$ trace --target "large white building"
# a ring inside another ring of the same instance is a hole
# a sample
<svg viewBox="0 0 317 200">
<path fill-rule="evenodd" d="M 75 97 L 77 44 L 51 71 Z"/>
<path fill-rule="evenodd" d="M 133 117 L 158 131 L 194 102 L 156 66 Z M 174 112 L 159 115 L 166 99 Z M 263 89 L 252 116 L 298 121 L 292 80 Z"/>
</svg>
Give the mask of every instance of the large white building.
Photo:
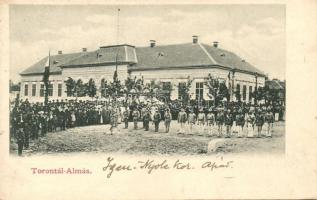
<svg viewBox="0 0 317 200">
<path fill-rule="evenodd" d="M 151 82 L 151 80 L 159 80 L 162 82 L 169 82 L 174 86 L 187 81 L 188 75 L 193 81 L 191 91 L 191 97 L 195 98 L 199 97 L 208 100 L 207 87 L 204 83 L 204 79 L 210 74 L 226 81 L 229 73 L 234 74 L 231 80 L 234 85 L 235 90 L 241 91 L 241 100 L 247 102 L 251 100 L 249 94 L 256 86 L 260 87 L 264 86 L 265 80 L 265 74 L 235 54 L 218 47 L 218 41 L 211 44 L 198 43 L 198 36 L 193 36 L 192 42 L 183 44 L 176 44 L 157 46 L 154 40 L 150 40 L 150 45 L 146 47 L 136 47 L 131 45 L 125 44 L 109 46 L 103 46 L 94 51 L 88 51 L 84 47 L 82 52 L 69 54 L 63 54 L 60 50 L 57 55 L 50 56 L 50 78 L 51 84 L 49 90 L 49 99 L 67 99 L 65 81 L 70 77 L 76 80 L 80 79 L 85 82 L 92 78 L 95 82 L 98 90 L 97 94 L 100 95 L 101 79 L 112 81 L 117 62 L 118 72 L 118 78 L 123 81 L 129 76 L 143 77 L 145 82 Z M 20 95 L 23 99 L 27 98 L 31 101 L 44 101 L 44 85 L 42 81 L 44 70 L 48 57 L 46 57 L 20 73 L 21 77 L 21 90 Z M 178 98 L 178 87 L 174 87 L 170 97 L 174 99 Z"/>
</svg>

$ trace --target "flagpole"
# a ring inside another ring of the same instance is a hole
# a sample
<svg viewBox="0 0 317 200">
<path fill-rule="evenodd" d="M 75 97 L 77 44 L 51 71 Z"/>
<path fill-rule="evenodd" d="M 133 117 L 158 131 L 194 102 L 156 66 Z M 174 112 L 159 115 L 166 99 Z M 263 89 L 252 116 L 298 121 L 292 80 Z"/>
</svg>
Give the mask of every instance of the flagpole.
<svg viewBox="0 0 317 200">
<path fill-rule="evenodd" d="M 118 75 L 117 73 L 118 65 L 118 46 L 117 49 L 115 57 L 115 67 L 114 78 L 113 76 L 114 80 L 113 79 L 114 83 L 116 86 L 117 87 Z M 119 45 L 119 18 L 120 8 L 118 8 L 117 13 L 117 29 L 116 44 Z M 118 91 L 117 93 L 117 89 L 116 87 L 116 97 L 117 95 Z"/>
<path fill-rule="evenodd" d="M 116 40 L 117 46 L 119 43 L 119 18 L 120 8 L 118 8 L 117 12 L 118 10 L 117 15 L 117 31 Z"/>
</svg>

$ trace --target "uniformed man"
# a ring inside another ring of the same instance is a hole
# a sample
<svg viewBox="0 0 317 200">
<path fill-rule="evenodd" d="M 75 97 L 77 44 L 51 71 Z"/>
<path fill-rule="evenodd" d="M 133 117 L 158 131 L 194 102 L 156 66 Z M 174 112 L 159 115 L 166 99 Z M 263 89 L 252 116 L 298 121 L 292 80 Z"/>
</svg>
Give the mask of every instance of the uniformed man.
<svg viewBox="0 0 317 200">
<path fill-rule="evenodd" d="M 256 113 L 255 118 L 255 123 L 257 127 L 257 137 L 261 137 L 262 128 L 264 121 L 264 117 L 261 110 L 260 110 Z"/>
<path fill-rule="evenodd" d="M 185 131 L 185 124 L 187 120 L 187 115 L 184 108 L 182 108 L 178 115 L 178 123 L 180 123 L 180 128 L 179 133 L 183 133 L 184 135 Z"/>
<path fill-rule="evenodd" d="M 166 133 L 168 133 L 170 128 L 170 124 L 172 119 L 172 115 L 169 108 L 167 108 L 164 113 L 164 117 L 165 127 Z"/>
<path fill-rule="evenodd" d="M 274 117 L 272 111 L 270 110 L 268 110 L 265 117 L 265 122 L 266 122 L 268 127 L 267 130 L 266 137 L 272 137 L 272 130 L 274 121 Z"/>
<path fill-rule="evenodd" d="M 113 130 L 116 129 L 117 131 L 118 122 L 117 124 L 118 120 L 118 111 L 117 113 L 116 108 L 113 108 L 111 112 L 110 119 L 111 126 L 110 129 L 111 136 L 113 134 Z"/>
<path fill-rule="evenodd" d="M 153 122 L 155 126 L 155 132 L 158 132 L 160 120 L 161 120 L 161 115 L 157 107 L 155 110 L 155 112 L 153 116 Z"/>
<path fill-rule="evenodd" d="M 144 107 L 146 106 L 142 107 L 141 112 L 141 118 L 144 119 L 144 117 L 144 115 L 148 112 L 146 107 Z M 143 121 L 143 127 L 144 129 L 146 125 L 144 120 Z"/>
<path fill-rule="evenodd" d="M 239 138 L 242 137 L 243 137 L 243 129 L 245 122 L 245 118 L 242 112 L 242 110 L 239 110 L 236 116 L 236 124 L 238 133 L 237 134 Z"/>
<path fill-rule="evenodd" d="M 193 110 L 190 110 L 190 112 L 188 116 L 188 120 L 189 128 L 190 133 L 193 133 L 193 126 L 195 125 L 197 118 L 196 120 L 196 115 Z"/>
<path fill-rule="evenodd" d="M 134 124 L 134 129 L 136 130 L 138 127 L 138 122 L 140 115 L 139 111 L 135 108 L 132 113 L 132 116 Z"/>
<path fill-rule="evenodd" d="M 203 131 L 204 131 L 204 128 L 206 119 L 205 112 L 204 114 L 202 107 L 199 111 L 198 115 L 197 116 L 198 125 L 200 130 Z"/>
<path fill-rule="evenodd" d="M 211 135 L 213 135 L 213 129 L 215 121 L 215 117 L 212 109 L 213 108 L 209 109 L 207 116 L 208 134 L 209 133 Z"/>
<path fill-rule="evenodd" d="M 225 115 L 225 119 L 226 131 L 226 137 L 229 138 L 231 137 L 231 131 L 233 130 L 231 130 L 233 123 L 233 116 L 230 109 L 228 110 L 227 111 Z"/>
<path fill-rule="evenodd" d="M 149 123 L 151 119 L 151 114 L 149 109 L 145 109 L 144 111 L 143 109 L 143 117 L 142 121 L 143 119 L 143 124 L 146 132 L 147 131 L 149 130 Z"/>
<path fill-rule="evenodd" d="M 125 129 L 129 128 L 128 127 L 129 115 L 129 111 L 126 106 L 125 109 L 123 113 L 123 120 L 125 124 Z"/>
<path fill-rule="evenodd" d="M 218 137 L 221 137 L 223 133 L 222 131 L 223 131 L 224 118 L 224 114 L 222 109 L 218 109 L 218 111 L 216 119 L 217 124 L 218 128 Z"/>
</svg>

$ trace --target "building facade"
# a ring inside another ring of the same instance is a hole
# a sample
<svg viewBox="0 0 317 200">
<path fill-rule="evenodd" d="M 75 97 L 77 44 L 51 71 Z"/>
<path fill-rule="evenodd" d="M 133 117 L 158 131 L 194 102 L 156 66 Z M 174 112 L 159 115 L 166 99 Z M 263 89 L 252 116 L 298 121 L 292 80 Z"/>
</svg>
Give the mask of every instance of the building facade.
<svg viewBox="0 0 317 200">
<path fill-rule="evenodd" d="M 242 101 L 247 102 L 252 101 L 250 94 L 257 87 L 263 87 L 265 83 L 265 77 L 264 73 L 253 66 L 233 53 L 222 49 L 218 47 L 218 41 L 210 45 L 208 44 L 198 43 L 198 36 L 193 36 L 192 43 L 166 45 L 158 46 L 153 39 L 148 47 L 137 47 L 127 44 L 108 46 L 103 46 L 96 50 L 88 52 L 84 47 L 82 52 L 70 54 L 63 54 L 60 50 L 57 55 L 50 56 L 50 84 L 48 92 L 50 99 L 67 99 L 65 81 L 70 77 L 75 80 L 82 80 L 84 83 L 93 78 L 97 87 L 97 95 L 100 96 L 100 89 L 102 80 L 112 81 L 114 72 L 117 69 L 119 80 L 124 81 L 128 76 L 140 78 L 143 77 L 145 83 L 149 83 L 152 81 L 158 81 L 172 85 L 171 99 L 176 99 L 179 97 L 178 92 L 178 85 L 187 81 L 189 76 L 193 81 L 190 92 L 192 100 L 196 98 L 201 99 L 210 100 L 208 94 L 208 89 L 204 82 L 209 74 L 229 83 L 228 75 L 230 78 L 230 84 L 234 84 L 234 91 L 240 91 Z M 21 98 L 31 101 L 44 101 L 44 85 L 42 81 L 44 70 L 48 57 L 46 57 L 20 73 L 21 77 Z M 231 100 L 235 100 L 234 96 Z"/>
</svg>

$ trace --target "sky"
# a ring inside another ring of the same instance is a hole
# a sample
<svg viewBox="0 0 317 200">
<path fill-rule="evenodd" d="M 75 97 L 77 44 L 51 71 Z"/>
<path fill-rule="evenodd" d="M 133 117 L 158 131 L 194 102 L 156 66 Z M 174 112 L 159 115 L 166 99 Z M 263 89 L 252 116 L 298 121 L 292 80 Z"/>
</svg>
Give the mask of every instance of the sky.
<svg viewBox="0 0 317 200">
<path fill-rule="evenodd" d="M 17 83 L 20 79 L 19 73 L 47 55 L 49 50 L 54 54 L 61 50 L 65 53 L 81 52 L 82 48 L 86 48 L 90 51 L 96 50 L 101 46 L 125 43 L 137 46 L 149 46 L 149 40 L 154 39 L 158 45 L 185 43 L 192 42 L 192 35 L 198 35 L 200 43 L 212 44 L 213 41 L 219 41 L 219 48 L 232 51 L 259 69 L 267 73 L 270 78 L 278 78 L 284 80 L 286 63 L 285 58 L 286 51 L 285 24 L 285 5 L 273 5 L 112 5 L 10 5 L 10 79 Z M 117 15 L 120 7 L 119 24 Z"/>
</svg>

